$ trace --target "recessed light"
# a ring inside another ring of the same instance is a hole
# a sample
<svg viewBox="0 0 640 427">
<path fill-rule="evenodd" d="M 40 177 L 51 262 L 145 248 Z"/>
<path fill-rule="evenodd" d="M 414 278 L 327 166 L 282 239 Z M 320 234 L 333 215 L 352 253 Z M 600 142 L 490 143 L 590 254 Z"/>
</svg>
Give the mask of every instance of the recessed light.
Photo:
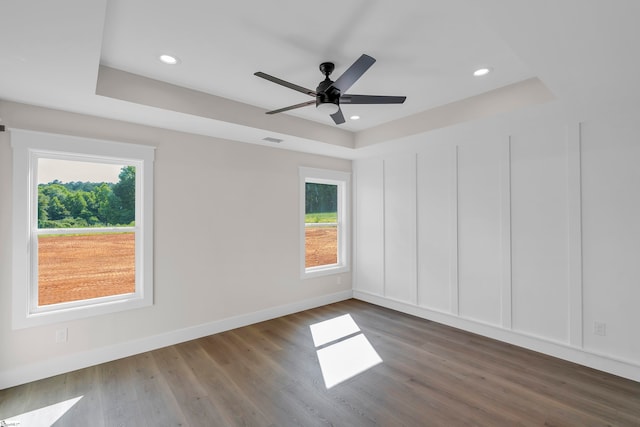
<svg viewBox="0 0 640 427">
<path fill-rule="evenodd" d="M 359 120 L 360 118 L 360 116 L 356 115 L 354 115 L 349 118 L 352 120 Z"/>
<path fill-rule="evenodd" d="M 163 54 L 159 56 L 159 60 L 165 64 L 170 65 L 176 65 L 179 61 L 180 60 L 176 57 L 171 55 L 165 54 Z"/>
<path fill-rule="evenodd" d="M 473 73 L 473 75 L 477 77 L 484 76 L 490 73 L 491 69 L 486 67 L 485 67 L 477 69 Z"/>
</svg>

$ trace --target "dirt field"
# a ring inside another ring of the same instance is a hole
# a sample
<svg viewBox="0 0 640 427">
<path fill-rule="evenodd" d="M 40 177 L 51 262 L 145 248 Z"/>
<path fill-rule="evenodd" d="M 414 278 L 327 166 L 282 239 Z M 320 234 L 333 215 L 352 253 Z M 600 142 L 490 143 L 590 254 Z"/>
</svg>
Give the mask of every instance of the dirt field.
<svg viewBox="0 0 640 427">
<path fill-rule="evenodd" d="M 38 262 L 39 274 L 39 305 L 44 305 L 92 298 L 130 293 L 135 290 L 135 245 L 133 232 L 122 234 L 106 234 L 71 236 L 49 236 L 40 238 Z"/>
<path fill-rule="evenodd" d="M 39 241 L 39 305 L 45 305 L 129 293 L 135 290 L 135 245 L 133 232 L 124 234 L 100 234 L 96 235 L 41 237 Z M 333 227 L 307 227 L 306 231 L 306 246 L 305 263 L 306 267 L 337 263 L 337 229 Z"/>
<path fill-rule="evenodd" d="M 306 227 L 305 232 L 306 243 L 305 268 L 329 264 L 333 264 L 337 263 L 337 227 Z"/>
</svg>

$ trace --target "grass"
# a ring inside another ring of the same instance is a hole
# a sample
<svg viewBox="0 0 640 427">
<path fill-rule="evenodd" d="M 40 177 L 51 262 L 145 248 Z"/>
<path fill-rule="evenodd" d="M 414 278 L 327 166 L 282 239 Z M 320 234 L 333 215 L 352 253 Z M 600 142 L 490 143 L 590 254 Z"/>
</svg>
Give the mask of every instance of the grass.
<svg viewBox="0 0 640 427">
<path fill-rule="evenodd" d="M 116 231 L 118 232 L 104 231 L 106 232 L 84 233 L 80 233 L 60 234 L 56 233 L 54 234 L 39 234 L 38 237 L 41 238 L 64 237 L 67 236 L 75 237 L 73 236 L 99 235 L 103 235 L 122 234 L 132 234 L 136 232 L 132 231 Z"/>
<path fill-rule="evenodd" d="M 305 223 L 337 223 L 337 212 L 323 212 L 321 213 L 307 213 L 305 216 Z"/>
</svg>

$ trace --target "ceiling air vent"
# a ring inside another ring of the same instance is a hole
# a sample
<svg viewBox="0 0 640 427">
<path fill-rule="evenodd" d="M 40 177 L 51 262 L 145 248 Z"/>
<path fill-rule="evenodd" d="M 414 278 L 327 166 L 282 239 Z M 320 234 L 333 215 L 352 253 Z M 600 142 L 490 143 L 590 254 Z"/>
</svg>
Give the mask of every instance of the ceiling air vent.
<svg viewBox="0 0 640 427">
<path fill-rule="evenodd" d="M 266 137 L 262 140 L 265 141 L 275 143 L 280 143 L 284 140 L 280 139 L 271 137 Z"/>
</svg>

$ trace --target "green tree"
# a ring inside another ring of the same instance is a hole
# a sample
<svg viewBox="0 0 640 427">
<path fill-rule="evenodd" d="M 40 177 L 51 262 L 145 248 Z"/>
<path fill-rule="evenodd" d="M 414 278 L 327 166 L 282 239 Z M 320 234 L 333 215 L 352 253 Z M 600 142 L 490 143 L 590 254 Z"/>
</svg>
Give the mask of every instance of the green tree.
<svg viewBox="0 0 640 427">
<path fill-rule="evenodd" d="M 48 215 L 49 197 L 43 193 L 43 185 L 39 185 L 38 188 L 38 227 L 43 227 L 43 224 L 49 219 Z"/>
<path fill-rule="evenodd" d="M 69 216 L 69 212 L 64 205 L 56 195 L 50 198 L 47 211 L 48 218 L 52 220 L 60 220 L 65 218 Z"/>
<path fill-rule="evenodd" d="M 314 213 L 337 212 L 337 185 L 313 183 L 306 183 L 305 206 L 305 213 Z"/>
<path fill-rule="evenodd" d="M 56 197 L 62 202 L 70 195 L 70 191 L 63 185 L 58 181 L 56 180 L 52 182 L 43 186 L 42 189 L 43 194 L 51 198 Z"/>
<path fill-rule="evenodd" d="M 133 166 L 123 166 L 119 175 L 119 182 L 113 186 L 113 194 L 117 197 L 119 206 L 114 206 L 119 212 L 119 219 L 118 223 L 123 224 L 129 224 L 135 220 L 135 206 L 136 168 Z"/>
<path fill-rule="evenodd" d="M 97 218 L 106 226 L 110 224 L 116 224 L 119 215 L 115 206 L 116 202 L 116 198 L 112 191 L 111 187 L 105 183 L 103 183 L 93 190 L 97 208 L 95 213 Z"/>
<path fill-rule="evenodd" d="M 87 210 L 87 203 L 84 197 L 84 192 L 79 191 L 75 191 L 68 196 L 65 204 L 72 218 L 77 218 L 82 217 L 82 213 Z"/>
<path fill-rule="evenodd" d="M 98 206 L 99 208 L 96 198 L 96 194 L 95 190 L 96 186 L 91 192 L 87 192 L 84 194 L 84 198 L 87 204 L 87 209 L 93 216 L 97 216 L 98 212 Z"/>
</svg>

